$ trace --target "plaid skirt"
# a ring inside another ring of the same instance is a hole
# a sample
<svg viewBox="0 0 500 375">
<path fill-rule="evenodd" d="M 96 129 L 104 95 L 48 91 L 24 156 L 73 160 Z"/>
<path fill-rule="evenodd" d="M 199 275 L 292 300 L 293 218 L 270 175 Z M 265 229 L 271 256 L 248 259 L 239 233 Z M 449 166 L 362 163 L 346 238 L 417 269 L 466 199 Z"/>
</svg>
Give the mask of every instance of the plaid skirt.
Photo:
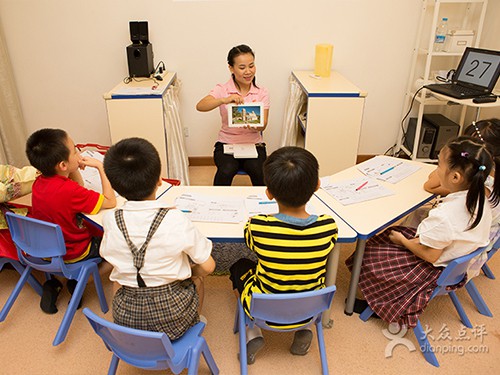
<svg viewBox="0 0 500 375">
<path fill-rule="evenodd" d="M 165 332 L 171 340 L 178 339 L 192 326 L 199 322 L 198 306 L 199 300 L 195 287 L 191 279 L 177 281 L 163 286 L 139 288 L 123 286 L 116 292 L 113 301 L 113 316 L 114 322 L 120 325 L 143 330 L 161 332 Z"/>
<path fill-rule="evenodd" d="M 433 292 L 437 286 L 436 282 L 444 268 L 440 267 L 435 267 L 430 263 L 416 256 L 404 247 L 391 242 L 389 235 L 391 230 L 398 230 L 408 238 L 413 238 L 416 233 L 416 229 L 406 227 L 396 226 L 387 229 L 383 232 L 367 241 L 359 281 L 359 287 L 372 310 L 384 320 L 389 323 L 396 322 L 411 328 L 415 327 L 421 314 L 427 305 Z M 348 268 L 352 271 L 353 254 L 345 261 Z M 450 289 L 455 289 L 466 283 L 462 282 Z"/>
</svg>

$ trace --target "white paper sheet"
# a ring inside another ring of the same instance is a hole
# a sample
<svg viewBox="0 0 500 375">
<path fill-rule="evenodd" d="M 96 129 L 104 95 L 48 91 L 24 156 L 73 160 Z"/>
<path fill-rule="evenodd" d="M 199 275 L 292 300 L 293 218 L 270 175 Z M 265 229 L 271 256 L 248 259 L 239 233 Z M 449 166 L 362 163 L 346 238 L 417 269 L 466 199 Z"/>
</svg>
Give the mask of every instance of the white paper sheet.
<svg viewBox="0 0 500 375">
<path fill-rule="evenodd" d="M 264 193 L 261 195 L 249 195 L 245 200 L 245 205 L 248 217 L 254 216 L 258 214 L 265 214 L 270 215 L 278 213 L 279 209 L 277 202 L 274 200 L 268 200 Z"/>
<path fill-rule="evenodd" d="M 234 144 L 233 146 L 234 158 L 257 158 L 258 156 L 257 150 L 255 144 Z"/>
<path fill-rule="evenodd" d="M 344 205 L 349 205 L 394 194 L 395 193 L 381 185 L 374 179 L 367 177 L 361 177 L 356 179 L 340 181 L 333 183 L 327 182 L 326 179 L 322 179 L 321 188 L 326 191 L 339 202 Z"/>
<path fill-rule="evenodd" d="M 183 194 L 175 199 L 175 203 L 176 207 L 185 213 L 192 221 L 207 222 L 238 223 L 246 219 L 244 212 L 244 202 L 242 198 L 238 198 L 217 196 L 209 196 L 198 194 Z"/>
<path fill-rule="evenodd" d="M 420 166 L 403 161 L 399 161 L 396 159 L 383 156 L 378 156 L 365 162 L 358 166 L 358 169 L 367 176 L 373 177 L 380 180 L 392 183 L 396 183 L 400 181 L 419 170 Z"/>
<path fill-rule="evenodd" d="M 87 167 L 83 170 L 80 170 L 84 183 L 85 188 L 96 191 L 102 195 L 102 184 L 101 179 L 99 173 L 97 169 L 92 167 Z M 82 157 L 91 157 L 100 161 L 103 162 L 105 156 L 96 151 L 86 150 L 80 153 Z"/>
<path fill-rule="evenodd" d="M 279 213 L 279 208 L 278 203 L 274 199 L 270 201 L 264 193 L 260 195 L 249 195 L 245 200 L 245 206 L 248 217 L 254 216 L 259 214 L 273 215 Z M 313 204 L 309 201 L 306 205 L 306 210 L 309 214 L 313 215 L 317 215 L 317 211 Z"/>
</svg>

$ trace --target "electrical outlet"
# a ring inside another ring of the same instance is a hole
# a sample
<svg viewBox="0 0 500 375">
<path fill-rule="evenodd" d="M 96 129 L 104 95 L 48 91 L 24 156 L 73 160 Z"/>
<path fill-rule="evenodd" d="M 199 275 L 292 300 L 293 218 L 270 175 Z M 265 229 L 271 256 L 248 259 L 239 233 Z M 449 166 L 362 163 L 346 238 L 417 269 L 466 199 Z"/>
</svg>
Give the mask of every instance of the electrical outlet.
<svg viewBox="0 0 500 375">
<path fill-rule="evenodd" d="M 188 127 L 184 127 L 183 129 L 184 137 L 189 137 L 189 129 Z"/>
</svg>

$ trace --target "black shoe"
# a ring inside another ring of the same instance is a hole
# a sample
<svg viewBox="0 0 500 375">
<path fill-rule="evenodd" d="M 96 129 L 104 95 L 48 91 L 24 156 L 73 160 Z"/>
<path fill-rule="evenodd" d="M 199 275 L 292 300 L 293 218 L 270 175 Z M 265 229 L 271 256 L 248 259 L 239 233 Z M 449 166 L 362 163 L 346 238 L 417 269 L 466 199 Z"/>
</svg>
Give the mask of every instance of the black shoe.
<svg viewBox="0 0 500 375">
<path fill-rule="evenodd" d="M 366 300 L 356 298 L 355 301 L 353 309 L 353 312 L 360 314 L 369 306 Z M 370 317 L 372 318 L 379 319 L 381 319 L 380 318 L 374 311 Z"/>
<path fill-rule="evenodd" d="M 73 295 L 77 285 L 77 280 L 69 279 L 68 278 L 66 285 L 71 295 Z M 82 306 L 82 301 L 83 297 L 82 297 L 79 302 L 77 309 L 80 309 Z M 70 300 L 71 302 L 71 299 Z"/>
<path fill-rule="evenodd" d="M 59 294 L 62 289 L 62 285 L 60 281 L 54 278 L 45 282 L 42 289 L 43 291 L 41 300 L 40 307 L 45 313 L 50 314 L 55 314 L 58 310 L 56 306 L 56 302 Z"/>
<path fill-rule="evenodd" d="M 254 363 L 256 354 L 263 348 L 264 344 L 264 338 L 261 336 L 254 338 L 247 343 L 247 364 L 250 365 Z"/>
<path fill-rule="evenodd" d="M 311 330 L 305 329 L 303 330 L 299 330 L 295 332 L 293 342 L 290 351 L 293 355 L 298 355 L 302 356 L 307 354 L 309 350 L 311 343 L 313 335 Z"/>
</svg>

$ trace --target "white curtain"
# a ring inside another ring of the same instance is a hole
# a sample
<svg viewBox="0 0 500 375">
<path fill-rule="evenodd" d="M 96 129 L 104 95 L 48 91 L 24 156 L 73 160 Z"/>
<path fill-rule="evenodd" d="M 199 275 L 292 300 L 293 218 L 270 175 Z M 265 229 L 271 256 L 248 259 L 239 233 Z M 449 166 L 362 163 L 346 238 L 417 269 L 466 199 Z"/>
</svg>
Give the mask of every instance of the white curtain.
<svg viewBox="0 0 500 375">
<path fill-rule="evenodd" d="M 180 106 L 179 93 L 181 82 L 177 79 L 164 94 L 163 99 L 165 131 L 165 135 L 167 144 L 167 174 L 169 178 L 180 180 L 183 185 L 190 185 L 189 180 L 188 167 L 189 165 L 179 112 Z"/>
<path fill-rule="evenodd" d="M 1 25 L 0 26 L 0 164 L 9 164 L 18 167 L 22 167 L 29 164 L 25 152 L 25 143 L 27 138 L 26 129 L 18 97 L 10 61 Z"/>
<path fill-rule="evenodd" d="M 298 128 L 297 121 L 297 116 L 301 108 L 307 99 L 305 94 L 297 81 L 296 81 L 292 75 L 289 80 L 289 94 L 285 108 L 284 119 L 280 143 L 280 147 L 289 146 L 297 146 L 297 141 Z"/>
</svg>

